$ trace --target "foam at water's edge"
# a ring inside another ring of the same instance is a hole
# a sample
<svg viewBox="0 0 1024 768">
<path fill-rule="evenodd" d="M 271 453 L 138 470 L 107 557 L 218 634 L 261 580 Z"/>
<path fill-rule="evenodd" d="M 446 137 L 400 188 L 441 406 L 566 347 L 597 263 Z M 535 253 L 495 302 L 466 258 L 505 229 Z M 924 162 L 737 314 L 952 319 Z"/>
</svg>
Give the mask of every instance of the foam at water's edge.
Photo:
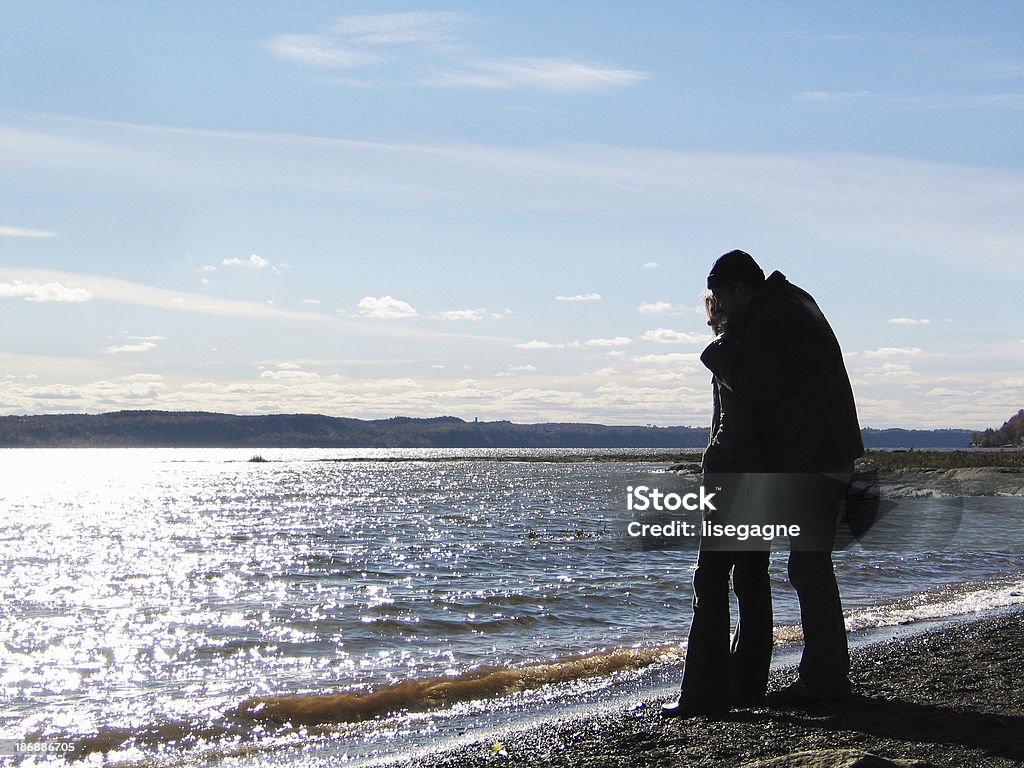
<svg viewBox="0 0 1024 768">
<path fill-rule="evenodd" d="M 971 582 L 934 588 L 917 594 L 896 599 L 884 604 L 855 609 L 847 614 L 847 629 L 852 632 L 979 613 L 1024 603 L 1024 578 L 1020 573 L 1006 575 L 982 582 Z"/>
</svg>

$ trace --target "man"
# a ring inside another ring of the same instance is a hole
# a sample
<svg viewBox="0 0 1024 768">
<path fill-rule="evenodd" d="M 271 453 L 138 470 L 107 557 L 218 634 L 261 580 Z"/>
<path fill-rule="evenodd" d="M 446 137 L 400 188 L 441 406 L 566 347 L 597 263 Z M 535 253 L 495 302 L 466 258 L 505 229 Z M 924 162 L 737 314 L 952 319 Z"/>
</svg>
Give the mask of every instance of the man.
<svg viewBox="0 0 1024 768">
<path fill-rule="evenodd" d="M 790 538 L 789 578 L 799 597 L 804 644 L 797 682 L 768 695 L 768 705 L 779 707 L 846 696 L 850 692 L 847 636 L 831 554 L 840 504 L 849 483 L 855 459 L 864 453 L 852 390 L 837 339 L 814 299 L 777 271 L 767 278 L 750 254 L 736 250 L 721 256 L 712 267 L 706 283 L 734 327 L 732 339 L 715 339 L 702 354 L 702 361 L 753 413 L 753 438 L 766 461 L 776 490 L 775 502 L 787 522 L 801 524 L 801 536 Z"/>
</svg>

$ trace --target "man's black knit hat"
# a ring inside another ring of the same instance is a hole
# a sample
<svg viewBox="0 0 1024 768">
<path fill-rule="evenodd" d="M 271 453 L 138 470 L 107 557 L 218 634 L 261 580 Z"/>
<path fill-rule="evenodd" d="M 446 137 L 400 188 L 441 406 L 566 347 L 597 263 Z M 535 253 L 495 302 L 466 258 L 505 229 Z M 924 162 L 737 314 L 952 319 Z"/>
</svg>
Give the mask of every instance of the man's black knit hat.
<svg viewBox="0 0 1024 768">
<path fill-rule="evenodd" d="M 757 285 L 765 280 L 765 276 L 761 268 L 749 254 L 740 250 L 733 250 L 719 257 L 714 263 L 708 276 L 707 283 L 708 289 L 729 286 L 741 281 Z"/>
</svg>

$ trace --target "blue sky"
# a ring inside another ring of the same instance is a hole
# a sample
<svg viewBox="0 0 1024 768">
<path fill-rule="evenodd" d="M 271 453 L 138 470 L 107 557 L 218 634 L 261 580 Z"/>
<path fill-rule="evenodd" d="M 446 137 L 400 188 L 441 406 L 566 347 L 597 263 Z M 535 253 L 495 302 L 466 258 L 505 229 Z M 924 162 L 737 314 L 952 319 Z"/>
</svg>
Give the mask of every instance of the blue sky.
<svg viewBox="0 0 1024 768">
<path fill-rule="evenodd" d="M 399 415 L 626 424 L 708 424 L 709 376 L 696 359 L 708 338 L 697 298 L 713 258 L 738 246 L 814 294 L 840 336 L 864 426 L 979 428 L 999 424 L 1024 404 L 1024 7 L 1019 3 L 356 2 L 222 3 L 8 2 L 0 12 L 0 414 L 98 412 L 125 408 L 198 409 L 239 413 L 312 412 L 368 418 Z"/>
</svg>

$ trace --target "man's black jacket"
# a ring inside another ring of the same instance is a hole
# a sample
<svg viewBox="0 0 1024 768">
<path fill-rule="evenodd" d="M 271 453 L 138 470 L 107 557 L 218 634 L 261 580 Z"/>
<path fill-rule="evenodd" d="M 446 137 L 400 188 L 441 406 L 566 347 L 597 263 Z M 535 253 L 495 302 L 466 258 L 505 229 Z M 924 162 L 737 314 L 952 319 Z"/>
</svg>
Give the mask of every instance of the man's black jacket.
<svg viewBox="0 0 1024 768">
<path fill-rule="evenodd" d="M 828 472 L 842 469 L 863 454 L 864 449 L 850 382 L 835 334 L 812 297 L 776 271 L 767 278 L 741 322 L 732 328 L 733 334 L 728 340 L 716 340 L 702 353 L 702 362 L 754 412 L 754 439 L 768 463 L 765 470 L 779 472 Z"/>
</svg>

